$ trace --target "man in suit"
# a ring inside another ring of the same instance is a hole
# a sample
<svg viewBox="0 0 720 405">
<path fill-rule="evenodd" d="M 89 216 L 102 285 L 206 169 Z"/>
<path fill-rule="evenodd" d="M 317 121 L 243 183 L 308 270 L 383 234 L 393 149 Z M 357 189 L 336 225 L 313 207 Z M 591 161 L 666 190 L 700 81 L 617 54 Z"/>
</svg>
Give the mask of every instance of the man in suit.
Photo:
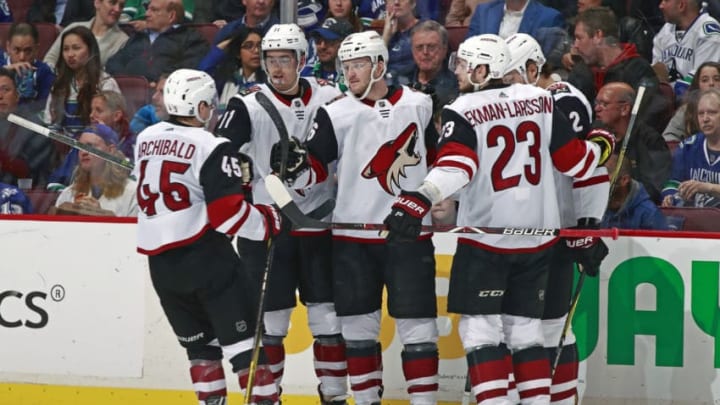
<svg viewBox="0 0 720 405">
<path fill-rule="evenodd" d="M 27 17 L 27 21 L 31 23 L 38 22 L 50 22 L 64 27 L 73 22 L 86 21 L 94 17 L 95 8 L 93 0 L 65 0 L 60 6 L 56 0 L 34 0 L 28 11 Z"/>
</svg>

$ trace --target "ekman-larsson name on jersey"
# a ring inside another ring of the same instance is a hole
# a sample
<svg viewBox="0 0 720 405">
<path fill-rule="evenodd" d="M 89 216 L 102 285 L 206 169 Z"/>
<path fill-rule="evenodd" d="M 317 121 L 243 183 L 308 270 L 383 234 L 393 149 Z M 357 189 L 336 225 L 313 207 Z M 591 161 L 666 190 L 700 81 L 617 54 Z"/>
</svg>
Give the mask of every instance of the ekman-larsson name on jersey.
<svg viewBox="0 0 720 405">
<path fill-rule="evenodd" d="M 139 145 L 139 152 L 138 159 L 141 159 L 146 156 L 155 155 L 171 155 L 179 158 L 188 160 L 192 158 L 196 150 L 196 146 L 193 144 L 187 144 L 184 142 L 180 142 L 176 140 L 162 139 L 156 139 L 158 140 L 144 141 Z"/>
<path fill-rule="evenodd" d="M 535 114 L 546 113 L 551 114 L 553 109 L 553 102 L 552 97 L 542 96 L 534 99 L 516 100 L 512 102 L 504 102 L 487 104 L 480 108 L 475 108 L 464 112 L 465 118 L 474 126 L 481 124 L 484 122 L 509 118 L 530 116 Z"/>
</svg>

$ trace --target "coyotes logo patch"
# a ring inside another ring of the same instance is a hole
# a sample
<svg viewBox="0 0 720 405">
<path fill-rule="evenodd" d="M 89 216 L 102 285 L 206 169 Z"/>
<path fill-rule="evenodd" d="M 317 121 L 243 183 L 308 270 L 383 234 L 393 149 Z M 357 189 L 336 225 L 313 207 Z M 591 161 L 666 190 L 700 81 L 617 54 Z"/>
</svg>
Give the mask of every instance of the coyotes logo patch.
<svg viewBox="0 0 720 405">
<path fill-rule="evenodd" d="M 393 185 L 399 186 L 400 176 L 405 177 L 405 168 L 409 166 L 415 166 L 420 163 L 421 157 L 415 153 L 415 146 L 418 139 L 418 132 L 416 123 L 411 123 L 398 137 L 383 144 L 378 150 L 371 160 L 362 171 L 362 177 L 368 179 L 376 178 L 382 188 L 391 195 L 394 196 Z"/>
</svg>

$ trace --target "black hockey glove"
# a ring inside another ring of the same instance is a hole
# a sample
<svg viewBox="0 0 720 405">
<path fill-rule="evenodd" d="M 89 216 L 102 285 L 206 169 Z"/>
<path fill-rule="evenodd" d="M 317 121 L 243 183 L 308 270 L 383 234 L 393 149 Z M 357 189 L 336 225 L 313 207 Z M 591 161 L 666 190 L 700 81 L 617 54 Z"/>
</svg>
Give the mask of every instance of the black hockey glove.
<svg viewBox="0 0 720 405">
<path fill-rule="evenodd" d="M 270 165 L 273 172 L 281 176 L 285 180 L 291 183 L 301 174 L 309 168 L 308 157 L 308 152 L 304 145 L 295 137 L 289 138 L 289 144 L 287 160 L 285 163 L 285 174 L 281 173 L 282 160 L 282 142 L 275 143 L 272 147 L 270 157 Z"/>
<path fill-rule="evenodd" d="M 615 143 L 616 139 L 614 134 L 605 128 L 596 127 L 589 130 L 586 136 L 587 141 L 593 142 L 599 146 L 601 150 L 600 158 L 598 164 L 600 166 L 604 165 L 608 159 L 612 154 L 615 147 Z"/>
<path fill-rule="evenodd" d="M 282 224 L 282 216 L 279 210 L 273 205 L 258 204 L 254 206 L 263 216 L 265 220 L 266 229 L 265 240 L 277 236 L 281 232 Z"/>
<path fill-rule="evenodd" d="M 566 237 L 565 242 L 573 256 L 574 261 L 582 266 L 584 272 L 589 276 L 594 277 L 598 274 L 601 262 L 608 254 L 608 248 L 600 237 L 586 236 L 584 237 Z M 582 218 L 578 221 L 578 225 L 572 229 L 598 229 L 599 227 L 596 220 L 587 218 Z"/>
<path fill-rule="evenodd" d="M 428 213 L 432 205 L 430 200 L 419 192 L 402 191 L 392 206 L 391 213 L 385 218 L 384 223 L 388 228 L 388 233 L 386 237 L 389 242 L 400 241 L 413 241 L 417 239 L 421 232 L 422 222 L 423 217 Z"/>
</svg>

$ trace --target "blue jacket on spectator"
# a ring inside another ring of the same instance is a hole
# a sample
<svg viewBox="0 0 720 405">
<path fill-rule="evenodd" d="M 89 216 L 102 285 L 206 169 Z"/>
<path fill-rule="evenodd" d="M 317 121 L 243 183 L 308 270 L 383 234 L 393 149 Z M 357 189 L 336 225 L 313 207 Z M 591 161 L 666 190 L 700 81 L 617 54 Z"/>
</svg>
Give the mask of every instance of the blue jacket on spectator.
<svg viewBox="0 0 720 405">
<path fill-rule="evenodd" d="M 130 130 L 135 134 L 139 134 L 143 130 L 148 127 L 157 123 L 161 120 L 157 117 L 155 107 L 151 104 L 147 104 L 139 109 L 134 115 L 130 123 Z"/>
<path fill-rule="evenodd" d="M 219 32 L 215 36 L 213 40 L 213 45 L 216 45 L 226 39 L 230 38 L 238 27 L 245 26 L 245 17 L 243 17 L 230 22 L 221 28 Z M 272 12 L 266 21 L 253 28 L 260 32 L 263 37 L 273 25 L 280 23 L 279 18 Z"/>
<path fill-rule="evenodd" d="M 564 28 L 566 23 L 561 13 L 553 8 L 547 7 L 534 0 L 529 0 L 523 15 L 518 31 L 520 33 L 526 33 L 531 35 L 540 41 L 538 33 L 541 28 L 557 27 Z M 476 8 L 470 23 L 468 30 L 467 37 L 483 34 L 498 34 L 504 14 L 505 0 L 495 0 L 491 2 L 479 4 Z"/>
<path fill-rule="evenodd" d="M 29 214 L 33 213 L 33 210 L 31 202 L 27 196 L 17 187 L 4 183 L 0 183 L 0 214 Z"/>
<path fill-rule="evenodd" d="M 614 211 L 607 209 L 602 220 L 602 228 L 608 228 L 615 227 L 623 229 L 669 230 L 666 218 L 652 200 L 642 184 L 636 180 L 632 180 L 629 193 L 625 201 L 618 211 Z"/>
<path fill-rule="evenodd" d="M 32 62 L 32 66 L 36 68 L 33 74 L 21 76 L 17 74 L 15 80 L 20 96 L 19 104 L 25 104 L 37 101 L 40 108 L 43 108 L 45 101 L 48 97 L 53 83 L 55 79 L 55 75 L 51 67 L 41 60 L 37 59 Z M 0 66 L 4 66 L 10 64 L 10 57 L 4 50 L 0 55 Z"/>
<path fill-rule="evenodd" d="M 385 13 L 386 7 L 385 2 L 391 0 L 356 0 L 358 7 L 358 16 L 362 18 L 364 22 L 369 22 L 369 20 L 382 19 L 385 17 Z M 431 19 L 439 22 L 440 14 L 440 2 L 437 0 L 416 0 L 415 10 L 418 18 L 422 20 Z"/>
<path fill-rule="evenodd" d="M 12 11 L 7 1 L 8 0 L 0 0 L 0 23 L 8 23 L 13 22 L 13 18 Z"/>
</svg>

